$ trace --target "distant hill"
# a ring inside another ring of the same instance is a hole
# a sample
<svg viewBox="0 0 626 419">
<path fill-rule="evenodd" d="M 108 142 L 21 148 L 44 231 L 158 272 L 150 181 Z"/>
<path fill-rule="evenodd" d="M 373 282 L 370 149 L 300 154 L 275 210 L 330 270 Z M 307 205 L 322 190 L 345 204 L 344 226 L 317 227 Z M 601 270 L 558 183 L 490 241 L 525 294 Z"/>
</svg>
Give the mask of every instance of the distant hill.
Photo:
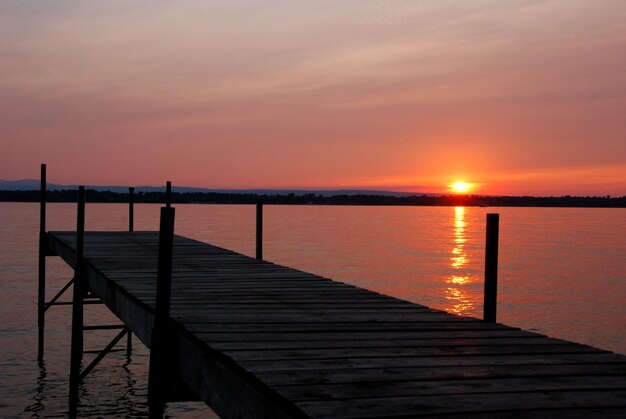
<svg viewBox="0 0 626 419">
<path fill-rule="evenodd" d="M 14 180 L 13 181 L 0 179 L 0 190 L 35 190 L 39 189 L 39 181 L 30 179 Z M 49 187 L 52 191 L 56 185 L 49 185 Z"/>
<path fill-rule="evenodd" d="M 418 192 L 401 192 L 372 190 L 350 189 L 326 190 L 284 189 L 215 189 L 179 186 L 172 186 L 173 192 L 184 193 L 211 193 L 234 194 L 275 195 L 286 195 L 293 194 L 298 196 L 300 195 L 313 194 L 327 197 L 341 195 L 371 195 L 395 197 L 406 197 L 414 195 L 426 195 L 433 196 L 433 194 L 425 194 Z M 41 181 L 33 179 L 11 180 L 0 180 L 0 191 L 22 191 L 39 190 Z M 119 193 L 128 193 L 128 186 L 89 185 L 85 185 L 87 189 L 99 191 L 109 191 Z M 79 185 L 63 185 L 48 183 L 46 189 L 50 191 L 71 190 L 77 189 Z M 136 192 L 163 192 L 166 186 L 162 186 L 139 186 L 134 188 Z"/>
</svg>

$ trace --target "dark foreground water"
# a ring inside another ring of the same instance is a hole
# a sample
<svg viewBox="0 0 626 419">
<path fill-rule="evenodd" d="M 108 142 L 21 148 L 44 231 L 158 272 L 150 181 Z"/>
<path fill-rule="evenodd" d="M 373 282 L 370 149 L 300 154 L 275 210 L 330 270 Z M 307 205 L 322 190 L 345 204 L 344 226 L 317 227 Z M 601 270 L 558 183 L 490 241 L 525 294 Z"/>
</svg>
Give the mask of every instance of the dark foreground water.
<svg viewBox="0 0 626 419">
<path fill-rule="evenodd" d="M 500 322 L 626 354 L 626 209 L 515 208 L 269 206 L 265 208 L 265 256 L 268 260 L 459 314 L 481 317 L 485 212 L 501 213 L 500 273 L 498 314 Z M 66 416 L 69 362 L 70 308 L 53 306 L 46 318 L 46 360 L 42 366 L 36 362 L 36 321 L 38 205 L 0 202 L 0 417 L 30 416 L 61 417 Z M 81 391 L 80 417 L 122 417 L 146 414 L 147 370 L 149 351 L 135 338 L 134 352 L 128 359 L 123 352 L 111 354 L 85 379 Z M 254 251 L 254 208 L 250 206 L 206 205 L 177 206 L 176 233 L 252 255 Z M 127 206 L 114 204 L 87 204 L 88 230 L 122 230 L 127 228 Z M 49 204 L 48 230 L 73 230 L 75 226 L 75 204 Z M 48 300 L 71 276 L 71 272 L 59 258 L 48 258 Z M 213 413 L 201 403 L 180 403 L 168 405 L 167 414 L 172 417 L 211 417 Z M 157 230 L 159 205 L 136 205 L 136 230 Z M 86 305 L 86 324 L 116 322 L 105 308 Z M 103 348 L 115 332 L 86 332 L 85 350 Z"/>
</svg>

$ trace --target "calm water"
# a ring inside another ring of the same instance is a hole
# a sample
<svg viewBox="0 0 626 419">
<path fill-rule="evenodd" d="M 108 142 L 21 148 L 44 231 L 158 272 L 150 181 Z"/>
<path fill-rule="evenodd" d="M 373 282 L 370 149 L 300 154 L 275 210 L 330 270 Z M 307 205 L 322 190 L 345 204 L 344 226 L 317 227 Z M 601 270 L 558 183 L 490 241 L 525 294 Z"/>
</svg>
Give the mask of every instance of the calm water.
<svg viewBox="0 0 626 419">
<path fill-rule="evenodd" d="M 500 322 L 626 354 L 626 209 L 463 208 L 459 207 L 362 207 L 270 206 L 265 208 L 265 256 L 268 260 L 459 314 L 481 317 L 485 216 L 488 211 L 501 213 L 499 302 L 498 313 Z M 36 361 L 36 310 L 38 205 L 32 204 L 0 203 L 0 394 L 0 417 L 24 416 L 63 417 L 66 411 L 69 363 L 70 309 L 62 306 L 52 308 L 46 318 L 46 364 L 39 366 Z M 86 378 L 82 389 L 80 414 L 85 417 L 143 415 L 146 411 L 148 350 L 136 340 L 133 355 L 128 359 L 123 352 L 112 354 Z M 204 205 L 177 206 L 176 233 L 251 255 L 254 251 L 254 208 L 250 206 Z M 88 230 L 127 229 L 127 206 L 113 204 L 88 204 L 86 221 Z M 71 204 L 49 204 L 48 230 L 71 230 L 75 228 L 75 206 Z M 48 258 L 48 300 L 69 278 L 72 272 L 57 258 Z M 157 230 L 159 205 L 136 205 L 135 225 L 137 230 Z M 167 413 L 173 417 L 205 417 L 213 414 L 199 402 L 169 405 Z M 86 323 L 114 322 L 106 309 L 87 305 Z M 85 349 L 101 349 L 111 337 L 104 332 L 87 332 Z"/>
</svg>

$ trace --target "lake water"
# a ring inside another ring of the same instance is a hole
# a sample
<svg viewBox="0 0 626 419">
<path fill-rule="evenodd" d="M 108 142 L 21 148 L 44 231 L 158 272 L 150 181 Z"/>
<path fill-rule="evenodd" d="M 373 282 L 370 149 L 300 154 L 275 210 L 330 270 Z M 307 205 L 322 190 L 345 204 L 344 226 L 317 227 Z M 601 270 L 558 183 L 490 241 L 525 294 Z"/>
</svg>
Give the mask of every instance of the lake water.
<svg viewBox="0 0 626 419">
<path fill-rule="evenodd" d="M 500 249 L 498 322 L 626 354 L 626 209 L 428 207 L 265 206 L 265 259 L 458 314 L 482 317 L 485 219 L 486 212 L 500 212 Z M 71 310 L 65 306 L 52 307 L 46 317 L 46 342 L 45 363 L 39 366 L 36 360 L 36 328 L 38 204 L 0 202 L 0 417 L 28 416 L 65 417 L 67 410 Z M 128 359 L 123 352 L 111 354 L 87 377 L 81 388 L 81 417 L 146 415 L 148 350 L 136 339 L 133 354 Z M 253 256 L 255 247 L 255 211 L 253 206 L 210 205 L 178 205 L 176 216 L 176 233 Z M 123 230 L 127 228 L 127 206 L 119 204 L 87 204 L 87 230 Z M 48 230 L 75 230 L 75 204 L 48 204 Z M 47 299 L 51 298 L 73 274 L 59 258 L 48 258 Z M 135 230 L 157 230 L 159 205 L 135 205 Z M 201 402 L 168 405 L 167 414 L 172 417 L 207 417 L 213 415 Z M 114 319 L 104 307 L 86 306 L 86 324 L 114 323 Z M 86 332 L 85 349 L 102 349 L 114 333 Z"/>
</svg>

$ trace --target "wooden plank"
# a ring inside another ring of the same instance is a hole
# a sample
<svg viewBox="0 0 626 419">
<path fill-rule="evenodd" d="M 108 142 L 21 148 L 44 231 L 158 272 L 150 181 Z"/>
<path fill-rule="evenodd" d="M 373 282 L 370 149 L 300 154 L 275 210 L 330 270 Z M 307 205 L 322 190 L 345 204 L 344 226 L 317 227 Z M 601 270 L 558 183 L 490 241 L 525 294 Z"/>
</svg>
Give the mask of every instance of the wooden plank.
<svg viewBox="0 0 626 419">
<path fill-rule="evenodd" d="M 375 368 L 401 368 L 424 367 L 440 369 L 445 366 L 516 365 L 533 365 L 540 369 L 545 365 L 564 364 L 575 364 L 582 363 L 587 364 L 622 363 L 626 362 L 625 357 L 619 355 L 599 353 L 594 354 L 580 353 L 565 354 L 561 353 L 540 353 L 536 354 L 521 354 L 509 355 L 505 354 L 485 356 L 477 355 L 453 356 L 395 357 L 332 358 L 324 359 L 256 360 L 240 361 L 239 363 L 251 372 L 267 372 L 305 370 L 352 369 Z"/>
<path fill-rule="evenodd" d="M 455 359 L 461 356 L 524 355 L 539 354 L 603 353 L 604 351 L 578 344 L 546 344 L 544 345 L 507 345 L 473 346 L 425 347 L 381 347 L 365 348 L 361 347 L 343 348 L 301 349 L 246 350 L 232 350 L 224 351 L 231 357 L 239 361 L 303 360 L 339 359 L 344 358 L 350 359 L 373 357 L 396 359 L 403 357 L 413 358 L 418 357 L 449 357 Z"/>
<path fill-rule="evenodd" d="M 216 349 L 224 351 L 233 350 L 266 350 L 289 349 L 332 349 L 357 347 L 366 349 L 381 348 L 405 348 L 454 347 L 514 346 L 518 346 L 520 352 L 524 352 L 525 345 L 568 345 L 569 343 L 561 340 L 545 338 L 512 338 L 490 339 L 403 339 L 399 335 L 390 339 L 376 340 L 371 339 L 365 340 L 346 339 L 336 340 L 304 340 L 278 341 L 274 340 L 256 341 L 243 340 L 234 342 L 230 341 L 223 342 L 206 340 L 202 334 L 198 336 Z"/>
<path fill-rule="evenodd" d="M 231 324 L 211 323 L 204 319 L 192 319 L 184 317 L 171 316 L 177 320 L 184 323 L 187 329 L 194 332 L 213 332 L 236 333 L 269 332 L 279 333 L 308 332 L 329 332 L 333 333 L 379 331 L 383 332 L 436 331 L 492 330 L 499 326 L 478 322 L 420 322 L 402 323 L 382 322 L 378 323 L 372 322 L 339 322 L 261 323 L 245 323 Z M 503 325 L 501 329 L 506 329 Z"/>
<path fill-rule="evenodd" d="M 390 325 L 401 324 L 413 324 L 417 322 L 428 323 L 478 323 L 476 319 L 464 318 L 451 319 L 435 313 L 418 314 L 386 313 L 377 317 L 376 314 L 342 313 L 332 313 L 326 314 L 302 312 L 296 313 L 278 313 L 274 314 L 265 312 L 223 313 L 218 312 L 208 313 L 200 307 L 181 307 L 172 310 L 171 316 L 179 318 L 185 318 L 185 322 L 204 323 L 258 323 L 287 324 L 304 323 L 308 324 L 317 323 L 333 324 L 337 323 L 360 322 L 385 323 Z"/>
<path fill-rule="evenodd" d="M 301 332 L 283 333 L 261 332 L 233 333 L 219 333 L 197 332 L 196 335 L 205 342 L 235 342 L 242 341 L 250 343 L 271 341 L 272 342 L 326 342 L 331 345 L 337 341 L 341 343 L 348 341 L 355 341 L 362 342 L 384 340 L 412 340 L 418 342 L 433 342 L 450 340 L 454 341 L 459 340 L 483 340 L 494 342 L 510 338 L 546 338 L 543 336 L 535 333 L 512 329 L 500 329 L 495 331 L 491 330 L 435 331 L 407 331 L 400 334 L 383 330 L 363 332 L 343 332 L 339 333 L 317 332 L 305 333 Z"/>
<path fill-rule="evenodd" d="M 439 381 L 417 381 L 351 382 L 343 384 L 281 385 L 272 387 L 286 398 L 294 402 L 311 401 L 361 399 L 391 397 L 451 395 L 456 396 L 462 394 L 477 394 L 511 392 L 583 391 L 593 391 L 626 390 L 626 376 L 596 377 L 558 376 L 550 376 L 549 380 L 543 377 L 503 378 L 462 379 Z"/>
<path fill-rule="evenodd" d="M 310 313 L 328 314 L 343 313 L 359 313 L 364 314 L 381 312 L 382 307 L 385 312 L 392 313 L 420 314 L 441 313 L 439 311 L 422 308 L 408 308 L 392 306 L 364 304 L 309 304 L 303 307 L 301 304 L 295 305 L 287 305 L 281 302 L 272 302 L 264 304 L 259 303 L 255 304 L 243 304 L 236 302 L 216 302 L 209 305 L 203 303 L 204 299 L 189 300 L 182 296 L 177 296 L 177 298 L 172 298 L 172 305 L 176 305 L 182 308 L 189 307 L 201 306 L 208 312 L 220 312 L 224 313 L 231 312 L 235 313 L 248 312 L 278 312 L 286 314 L 306 311 Z"/>
<path fill-rule="evenodd" d="M 360 368 L 356 367 L 346 368 L 328 366 L 324 368 L 303 370 L 255 371 L 255 375 L 261 380 L 271 386 L 296 385 L 344 384 L 373 382 L 377 383 L 394 382 L 425 381 L 435 381 L 442 382 L 455 380 L 530 377 L 542 378 L 546 382 L 555 377 L 598 377 L 602 378 L 620 376 L 622 380 L 626 372 L 626 362 L 614 362 L 604 356 L 597 356 L 595 364 L 590 356 L 578 358 L 574 364 L 571 359 L 559 363 L 549 362 L 541 363 L 537 361 L 520 359 L 510 359 L 510 363 L 503 365 L 494 365 L 485 359 L 481 359 L 486 365 L 475 365 L 479 362 L 469 363 L 463 362 L 452 365 L 445 365 L 441 362 L 437 365 L 429 364 L 418 366 Z"/>
<path fill-rule="evenodd" d="M 323 309 L 317 308 L 308 310 L 304 308 L 297 309 L 298 305 L 289 303 L 283 304 L 255 304 L 239 310 L 225 306 L 215 307 L 204 307 L 199 300 L 192 301 L 178 300 L 171 303 L 179 313 L 197 314 L 201 311 L 202 316 L 209 319 L 218 316 L 224 317 L 242 315 L 253 315 L 265 318 L 265 316 L 282 316 L 286 318 L 292 317 L 295 322 L 302 316 L 306 316 L 324 321 L 334 318 L 337 322 L 341 316 L 346 316 L 346 320 L 340 321 L 356 321 L 364 317 L 371 317 L 376 315 L 376 310 L 360 307 L 352 308 L 348 307 Z M 407 312 L 390 310 L 384 319 L 377 318 L 382 321 L 392 321 L 405 322 L 409 320 L 420 322 L 431 320 L 435 322 L 450 321 L 439 313 L 427 312 Z M 475 319 L 460 317 L 457 321 L 479 323 Z M 385 311 L 380 306 L 378 311 Z"/>
<path fill-rule="evenodd" d="M 331 400 L 304 402 L 296 402 L 296 405 L 312 417 L 321 418 L 350 418 L 406 416 L 422 417 L 438 414 L 451 414 L 462 415 L 468 413 L 488 412 L 493 413 L 500 411 L 522 413 L 529 410 L 540 409 L 611 407 L 626 407 L 626 390 L 585 390 L 579 391 L 511 392 L 466 395 L 462 394 L 452 397 L 448 395 L 434 396 L 419 396 L 355 399 L 336 401 Z"/>
</svg>

